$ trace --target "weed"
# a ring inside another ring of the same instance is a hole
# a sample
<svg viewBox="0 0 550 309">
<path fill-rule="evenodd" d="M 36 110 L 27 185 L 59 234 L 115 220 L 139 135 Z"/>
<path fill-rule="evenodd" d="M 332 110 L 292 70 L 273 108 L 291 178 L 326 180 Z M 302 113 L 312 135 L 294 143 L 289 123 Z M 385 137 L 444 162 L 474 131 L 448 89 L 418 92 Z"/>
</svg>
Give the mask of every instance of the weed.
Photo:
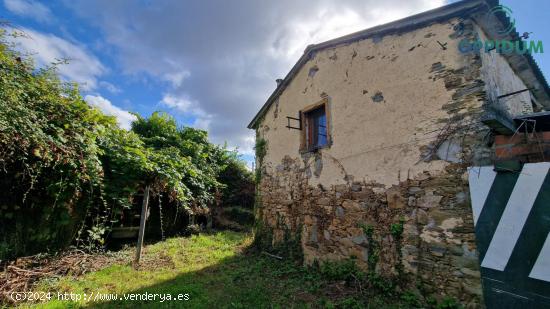
<svg viewBox="0 0 550 309">
<path fill-rule="evenodd" d="M 364 277 L 363 273 L 358 268 L 354 259 L 350 259 L 342 261 L 325 261 L 320 264 L 319 270 L 323 277 L 329 280 L 344 280 L 349 282 L 353 279 L 360 278 Z"/>
<path fill-rule="evenodd" d="M 403 302 L 409 307 L 415 308 L 419 308 L 422 307 L 421 301 L 420 300 L 417 294 L 411 291 L 407 290 L 400 297 Z"/>
<path fill-rule="evenodd" d="M 437 304 L 436 308 L 439 309 L 458 309 L 463 308 L 463 306 L 459 304 L 455 298 L 451 297 L 444 297 L 441 302 Z"/>
<path fill-rule="evenodd" d="M 360 300 L 354 297 L 348 297 L 350 298 L 346 298 L 343 300 L 338 304 L 338 308 L 347 309 L 361 309 L 365 307 L 363 302 Z"/>
<path fill-rule="evenodd" d="M 98 293 L 159 293 L 175 295 L 179 293 L 189 293 L 189 300 L 182 304 L 171 302 L 114 302 L 94 303 L 53 301 L 36 305 L 42 308 L 79 307 L 122 308 L 176 307 L 197 308 L 225 307 L 234 308 L 305 308 L 309 307 L 332 308 L 403 308 L 420 307 L 444 309 L 449 308 L 460 308 L 459 304 L 452 298 L 445 299 L 440 303 L 435 302 L 429 306 L 417 299 L 412 292 L 397 294 L 391 282 L 374 274 L 366 276 L 356 267 L 356 261 L 352 259 L 346 261 L 318 263 L 319 268 L 310 267 L 306 268 L 288 257 L 281 260 L 252 252 L 242 253 L 242 248 L 253 243 L 251 235 L 229 231 L 212 234 L 202 234 L 184 238 L 171 238 L 144 248 L 143 261 L 151 261 L 151 265 L 135 271 L 130 265 L 111 265 L 99 271 L 89 273 L 77 278 L 68 276 L 41 284 L 36 291 L 64 291 L 83 294 L 87 291 Z M 172 261 L 173 265 L 168 267 L 160 266 L 157 262 L 163 254 Z M 354 279 L 343 287 L 341 281 Z M 335 290 L 335 285 L 340 287 Z"/>
</svg>

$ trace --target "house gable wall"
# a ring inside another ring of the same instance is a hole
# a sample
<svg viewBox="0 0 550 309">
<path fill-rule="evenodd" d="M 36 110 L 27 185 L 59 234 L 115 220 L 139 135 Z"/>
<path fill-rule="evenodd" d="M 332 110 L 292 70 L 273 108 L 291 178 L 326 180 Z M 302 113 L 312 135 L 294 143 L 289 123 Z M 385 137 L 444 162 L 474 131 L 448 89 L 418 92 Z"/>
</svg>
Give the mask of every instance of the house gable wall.
<svg viewBox="0 0 550 309">
<path fill-rule="evenodd" d="M 467 57 L 460 55 L 457 46 L 458 40 L 449 39 L 449 35 L 453 34 L 453 23 L 444 24 L 437 24 L 411 32 L 383 37 L 379 42 L 372 39 L 363 40 L 347 45 L 320 51 L 306 64 L 264 116 L 258 131 L 269 143 L 269 150 L 265 159 L 267 169 L 275 169 L 284 157 L 301 158 L 300 147 L 301 131 L 287 129 L 287 116 L 298 117 L 300 110 L 318 101 L 325 96 L 329 98 L 333 144 L 330 148 L 322 151 L 323 155 L 335 157 L 341 164 L 324 160 L 323 169 L 319 176 L 310 178 L 310 184 L 334 185 L 347 183 L 346 174 L 359 180 L 372 181 L 388 186 L 399 183 L 399 175 L 418 175 L 427 170 L 440 171 L 448 164 L 444 161 L 419 162 L 423 146 L 427 148 L 446 124 L 443 120 L 449 117 L 448 110 L 443 105 L 452 101 L 454 91 L 447 89 L 446 84 L 461 83 L 443 75 L 452 70 L 463 70 L 461 79 L 472 78 Z M 480 102 L 473 100 L 459 107 L 464 110 L 480 108 Z M 444 51 L 437 41 L 447 44 Z"/>
<path fill-rule="evenodd" d="M 491 147 L 489 129 L 479 121 L 485 107 L 486 92 L 481 57 L 475 54 L 460 54 L 457 43 L 465 37 L 473 39 L 477 31 L 474 23 L 468 20 L 451 19 L 409 32 L 360 41 L 316 52 L 302 68 L 260 121 L 257 130 L 257 137 L 267 141 L 267 150 L 258 167 L 261 175 L 258 190 L 258 217 L 265 226 L 272 230 L 274 243 L 282 241 L 289 231 L 300 236 L 305 262 L 355 258 L 358 265 L 368 271 L 394 278 L 409 275 L 411 287 L 421 285 L 429 294 L 454 296 L 465 304 L 481 304 L 481 284 L 468 187 L 467 166 L 491 164 L 493 151 Z M 287 117 L 298 117 L 300 110 L 327 97 L 332 145 L 316 152 L 300 152 L 301 131 L 287 128 Z M 395 227 L 403 226 L 403 234 L 395 235 Z M 458 33 L 455 29 L 460 22 L 466 31 Z"/>
</svg>

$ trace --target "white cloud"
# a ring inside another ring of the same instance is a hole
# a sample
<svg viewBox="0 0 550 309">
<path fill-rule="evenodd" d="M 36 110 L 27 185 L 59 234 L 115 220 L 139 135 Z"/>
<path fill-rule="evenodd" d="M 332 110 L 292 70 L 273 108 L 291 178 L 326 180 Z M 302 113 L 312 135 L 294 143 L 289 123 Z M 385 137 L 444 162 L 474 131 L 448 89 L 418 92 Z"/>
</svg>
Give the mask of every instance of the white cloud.
<svg viewBox="0 0 550 309">
<path fill-rule="evenodd" d="M 178 71 L 180 72 L 169 73 L 163 74 L 163 78 L 171 83 L 172 87 L 178 88 L 177 87 L 181 86 L 184 79 L 190 76 L 190 72 L 188 71 Z"/>
<path fill-rule="evenodd" d="M 126 74 L 138 74 L 145 73 L 151 77 L 170 82 L 170 86 L 163 90 L 163 98 L 160 104 L 178 111 L 186 117 L 194 117 L 196 125 L 208 128 L 211 141 L 222 144 L 227 141 L 230 147 L 238 147 L 241 153 L 253 154 L 254 134 L 245 127 L 275 88 L 275 79 L 285 76 L 303 52 L 307 45 L 320 42 L 443 5 L 445 0 L 338 0 L 300 1 L 289 0 L 271 1 L 241 0 L 238 5 L 226 2 L 182 1 L 155 2 L 154 9 L 147 5 L 142 5 L 130 0 L 124 1 L 100 0 L 92 2 L 66 2 L 73 9 L 101 29 L 107 43 L 117 49 L 117 60 Z"/>
<path fill-rule="evenodd" d="M 51 34 L 47 34 L 29 29 L 23 28 L 19 30 L 26 34 L 14 39 L 18 49 L 31 54 L 40 67 L 47 66 L 62 60 L 68 60 L 68 64 L 59 64 L 58 70 L 62 78 L 68 81 L 76 82 L 80 84 L 82 90 L 92 90 L 96 88 L 98 83 L 96 79 L 107 71 L 100 61 L 93 55 L 87 51 L 86 47 L 76 43 L 71 42 Z"/>
<path fill-rule="evenodd" d="M 123 91 L 122 90 L 122 89 L 106 81 L 100 81 L 99 84 L 99 86 L 107 90 L 113 94 L 117 94 Z"/>
<path fill-rule="evenodd" d="M 168 94 L 169 95 L 164 95 L 164 96 L 160 103 L 163 105 L 172 109 L 175 109 L 183 113 L 187 112 L 191 112 L 191 106 L 195 104 L 192 102 L 187 98 L 178 98 L 172 95 Z"/>
<path fill-rule="evenodd" d="M 208 130 L 209 129 L 211 121 L 211 118 L 207 117 L 203 118 L 201 117 L 197 117 L 192 125 L 192 127 L 199 129 L 206 130 Z"/>
<path fill-rule="evenodd" d="M 162 99 L 159 103 L 164 106 L 177 112 L 177 113 L 186 117 L 190 117 L 195 118 L 191 126 L 199 129 L 206 130 L 210 130 L 210 125 L 212 121 L 212 115 L 210 115 L 201 110 L 198 102 L 190 99 L 185 95 L 180 96 L 176 96 L 172 94 L 165 94 Z"/>
<path fill-rule="evenodd" d="M 41 3 L 35 1 L 29 0 L 4 0 L 4 6 L 11 12 L 17 15 L 23 16 L 27 16 L 35 19 L 41 22 L 49 22 L 53 20 L 53 17 L 50 9 Z"/>
<path fill-rule="evenodd" d="M 239 148 L 239 152 L 245 155 L 254 155 L 255 153 L 254 149 L 255 143 L 255 138 L 254 134 L 250 134 L 248 135 L 243 137 L 242 139 L 243 139 L 241 143 L 240 142 L 241 148 Z"/>
<path fill-rule="evenodd" d="M 116 117 L 118 125 L 122 128 L 128 130 L 131 128 L 131 123 L 136 120 L 136 116 L 112 104 L 110 101 L 103 97 L 98 95 L 86 95 L 84 99 L 90 105 L 98 108 L 107 115 Z"/>
<path fill-rule="evenodd" d="M 180 113 L 184 115 L 190 116 L 194 116 L 207 117 L 208 115 L 202 110 L 200 108 L 199 102 L 192 100 L 187 96 L 183 95 L 177 96 L 173 94 L 165 94 L 160 102 L 160 104 L 175 110 Z"/>
</svg>

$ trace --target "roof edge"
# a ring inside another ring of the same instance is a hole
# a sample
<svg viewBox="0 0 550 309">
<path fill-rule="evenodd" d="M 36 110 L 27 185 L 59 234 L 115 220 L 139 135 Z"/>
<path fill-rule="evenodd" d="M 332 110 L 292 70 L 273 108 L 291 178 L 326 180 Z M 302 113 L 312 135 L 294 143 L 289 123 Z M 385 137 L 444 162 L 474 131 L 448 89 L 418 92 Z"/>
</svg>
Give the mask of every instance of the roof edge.
<svg viewBox="0 0 550 309">
<path fill-rule="evenodd" d="M 486 0 L 464 0 L 423 12 L 381 25 L 376 26 L 333 39 L 317 44 L 308 45 L 303 54 L 282 81 L 277 87 L 246 128 L 255 129 L 257 123 L 267 111 L 271 105 L 286 88 L 292 79 L 306 62 L 308 61 L 313 53 L 323 49 L 359 40 L 365 39 L 379 35 L 387 35 L 404 31 L 408 29 L 416 29 L 437 21 L 447 19 L 468 11 L 477 9 L 483 6 L 487 6 Z"/>
<path fill-rule="evenodd" d="M 533 88 L 531 91 L 537 99 L 545 99 L 541 103 L 546 109 L 550 108 L 550 88 L 544 74 L 531 53 L 525 53 L 521 55 L 502 53 L 501 55 L 503 56 L 514 71 L 529 88 Z M 516 28 L 508 34 L 508 39 L 511 41 L 517 41 L 522 39 Z M 511 23 L 509 18 L 502 14 L 497 14 L 497 19 L 507 28 Z"/>
</svg>

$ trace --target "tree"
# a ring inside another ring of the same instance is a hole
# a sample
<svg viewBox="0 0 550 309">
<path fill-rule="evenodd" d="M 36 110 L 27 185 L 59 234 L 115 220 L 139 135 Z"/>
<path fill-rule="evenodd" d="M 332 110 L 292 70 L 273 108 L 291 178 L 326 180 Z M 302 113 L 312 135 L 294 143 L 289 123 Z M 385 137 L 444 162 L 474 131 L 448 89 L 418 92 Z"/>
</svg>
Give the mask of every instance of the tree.
<svg viewBox="0 0 550 309">
<path fill-rule="evenodd" d="M 130 131 L 119 128 L 114 119 L 91 107 L 83 100 L 76 84 L 60 81 L 57 72 L 57 63 L 42 69 L 35 68 L 32 59 L 12 49 L 4 40 L 6 32 L 0 28 L 0 191 L 11 193 L 0 195 L 0 259 L 46 250 L 62 248 L 71 243 L 89 246 L 102 245 L 112 226 L 118 221 L 123 210 L 134 207 L 134 199 L 146 185 L 150 185 L 152 195 L 165 198 L 168 207 L 185 209 L 210 207 L 214 202 L 216 193 L 223 190 L 229 195 L 236 195 L 238 184 L 250 174 L 243 166 L 236 154 L 209 142 L 207 132 L 188 127 L 179 127 L 173 117 L 165 113 L 154 112 L 148 119 L 138 115 Z"/>
</svg>

